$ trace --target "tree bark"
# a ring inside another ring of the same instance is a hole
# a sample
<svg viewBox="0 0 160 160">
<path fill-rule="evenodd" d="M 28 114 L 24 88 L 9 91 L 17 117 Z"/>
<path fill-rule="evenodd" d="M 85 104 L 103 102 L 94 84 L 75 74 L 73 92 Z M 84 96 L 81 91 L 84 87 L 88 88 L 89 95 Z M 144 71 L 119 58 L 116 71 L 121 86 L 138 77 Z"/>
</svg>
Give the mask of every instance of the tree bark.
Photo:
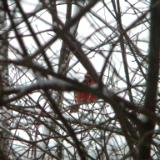
<svg viewBox="0 0 160 160">
<path fill-rule="evenodd" d="M 4 158 L 2 159 L 8 159 L 9 151 L 9 142 L 8 138 L 9 134 L 7 130 L 8 126 L 9 125 L 7 120 L 9 117 L 9 115 L 7 109 L 6 110 L 5 106 L 1 106 L 0 115 L 0 120 L 1 118 L 0 125 L 4 127 L 2 128 L 0 128 L 0 156 Z M 8 58 L 8 34 L 9 33 L 5 32 L 6 22 L 6 14 L 3 6 L 3 2 L 1 0 L 0 3 L 0 9 L 1 7 L 0 14 L 0 32 L 1 30 L 0 37 L 0 59 L 2 59 L 4 60 Z M 3 93 L 3 89 L 7 86 L 8 86 L 8 66 L 3 64 L 0 64 L 0 101 L 2 101 L 4 97 Z"/>
<path fill-rule="evenodd" d="M 144 104 L 144 108 L 148 111 L 153 113 L 155 112 L 157 96 L 158 80 L 159 70 L 160 46 L 160 5 L 159 0 L 151 0 L 150 9 L 150 20 L 151 18 L 150 24 L 150 41 L 149 52 L 148 56 L 149 62 L 148 69 L 146 87 L 146 95 Z M 140 129 L 140 136 L 139 155 L 139 159 L 142 160 L 148 160 L 152 159 L 151 156 L 151 147 L 152 139 L 154 131 L 155 124 L 149 117 L 145 117 L 147 118 L 145 122 L 143 122 L 142 126 Z"/>
<path fill-rule="evenodd" d="M 69 64 L 72 54 L 70 50 L 64 41 L 63 41 L 60 53 L 59 64 L 58 69 L 58 73 L 64 76 L 66 76 L 69 66 Z M 73 3 L 75 3 L 71 0 L 67 0 L 67 5 L 66 22 L 65 22 L 66 24 L 70 23 L 71 18 L 75 16 L 74 15 L 78 14 L 81 10 L 79 6 L 78 6 L 80 2 L 74 2 L 77 4 L 75 4 L 76 6 L 73 6 Z M 57 150 L 58 152 L 57 156 L 61 158 L 59 159 L 63 159 L 63 142 L 58 142 L 57 146 Z M 73 25 L 74 26 L 70 28 L 69 31 L 75 38 L 79 22 L 77 22 L 77 23 Z M 63 98 L 63 94 L 64 93 L 60 92 L 58 94 L 58 104 L 60 104 L 59 107 L 63 107 L 61 106 L 62 104 Z M 74 7 L 75 7 L 75 11 L 73 11 Z"/>
</svg>

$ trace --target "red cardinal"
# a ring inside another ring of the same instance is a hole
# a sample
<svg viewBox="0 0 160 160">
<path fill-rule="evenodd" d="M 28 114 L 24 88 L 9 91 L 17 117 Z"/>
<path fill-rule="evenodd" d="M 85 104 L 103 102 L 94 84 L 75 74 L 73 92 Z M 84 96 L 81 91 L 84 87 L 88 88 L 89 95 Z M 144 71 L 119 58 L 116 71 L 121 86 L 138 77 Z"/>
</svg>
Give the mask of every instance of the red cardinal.
<svg viewBox="0 0 160 160">
<path fill-rule="evenodd" d="M 97 101 L 97 97 L 96 96 L 89 93 L 83 92 L 77 92 L 73 93 L 75 94 L 75 99 L 76 105 L 69 111 L 73 112 L 77 112 L 79 109 L 79 105 L 89 103 L 95 103 Z M 85 78 L 83 82 L 85 84 L 89 86 L 96 84 L 96 83 L 88 73 L 86 73 Z"/>
</svg>

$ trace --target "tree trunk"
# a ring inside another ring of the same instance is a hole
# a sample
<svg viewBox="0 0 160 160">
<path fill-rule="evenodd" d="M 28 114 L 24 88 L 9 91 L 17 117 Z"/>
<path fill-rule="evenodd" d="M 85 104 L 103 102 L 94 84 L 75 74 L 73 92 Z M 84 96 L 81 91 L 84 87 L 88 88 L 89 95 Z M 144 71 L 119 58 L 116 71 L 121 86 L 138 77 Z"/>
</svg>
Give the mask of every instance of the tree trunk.
<svg viewBox="0 0 160 160">
<path fill-rule="evenodd" d="M 62 45 L 60 53 L 60 56 L 58 69 L 58 73 L 62 75 L 66 76 L 68 69 L 70 60 L 72 55 L 70 54 L 72 54 L 68 47 L 67 46 L 65 42 L 63 42 Z M 65 22 L 66 24 L 70 23 L 71 17 L 73 17 L 80 12 L 81 9 L 80 9 L 78 2 L 74 2 L 76 3 L 74 7 L 73 4 L 72 0 L 67 0 L 67 5 L 66 22 Z M 63 142 L 58 142 L 57 147 L 57 156 L 61 158 L 59 159 L 63 159 Z M 76 36 L 76 34 L 79 22 L 75 24 L 74 23 L 73 27 L 70 28 L 69 32 L 74 36 Z M 61 104 L 62 106 L 63 97 L 63 93 L 61 92 L 59 92 L 58 97 L 58 105 L 59 103 L 61 108 L 62 107 Z M 73 10 L 74 8 L 74 12 Z"/>
<path fill-rule="evenodd" d="M 150 9 L 150 20 L 151 18 L 150 25 L 150 41 L 149 56 L 148 54 L 149 59 L 148 72 L 147 76 L 146 89 L 146 95 L 144 105 L 144 109 L 148 111 L 153 113 L 155 112 L 157 96 L 158 81 L 159 67 L 160 59 L 159 61 L 160 55 L 160 5 L 159 0 L 151 0 Z M 155 123 L 148 117 L 146 117 L 146 121 L 144 121 L 141 128 L 140 129 L 140 136 L 139 155 L 139 159 L 142 160 L 148 160 L 152 159 L 151 156 L 151 147 L 152 139 L 154 131 Z"/>
<path fill-rule="evenodd" d="M 7 130 L 9 124 L 8 123 L 7 119 L 9 118 L 9 114 L 5 106 L 1 106 L 0 115 L 0 120 L 1 118 L 0 125 L 0 151 L 1 159 L 8 159 L 9 151 L 9 142 L 8 138 L 9 134 Z M 0 9 L 1 7 L 0 14 L 0 29 L 1 33 L 0 38 L 0 59 L 7 59 L 8 57 L 8 38 L 8 34 L 9 33 L 5 32 L 6 22 L 6 14 L 4 9 L 3 11 L 3 3 L 4 2 L 0 1 Z M 0 101 L 2 101 L 4 97 L 3 93 L 3 89 L 7 86 L 8 86 L 8 66 L 3 64 L 0 64 Z M 2 102 L 1 104 L 3 105 Z"/>
</svg>

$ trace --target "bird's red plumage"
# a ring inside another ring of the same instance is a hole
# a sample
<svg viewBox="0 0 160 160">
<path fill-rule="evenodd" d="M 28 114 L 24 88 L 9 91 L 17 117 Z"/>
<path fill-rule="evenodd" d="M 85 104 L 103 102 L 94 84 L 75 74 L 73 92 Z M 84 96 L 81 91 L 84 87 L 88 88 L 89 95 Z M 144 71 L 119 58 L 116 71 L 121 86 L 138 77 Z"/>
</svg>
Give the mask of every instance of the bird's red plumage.
<svg viewBox="0 0 160 160">
<path fill-rule="evenodd" d="M 94 95 L 88 93 L 82 92 L 77 92 L 76 91 L 75 98 L 76 103 L 80 104 L 89 103 L 95 103 L 97 101 L 97 97 Z"/>
<path fill-rule="evenodd" d="M 76 103 L 80 104 L 87 103 L 95 103 L 97 101 L 97 97 L 96 96 L 89 93 L 83 92 L 75 92 L 75 99 Z M 89 86 L 91 86 L 95 84 L 96 84 L 96 83 L 88 73 L 86 73 L 85 78 L 83 82 L 85 84 Z"/>
<path fill-rule="evenodd" d="M 77 105 L 75 106 L 77 106 L 77 110 L 75 108 L 75 112 L 76 111 L 78 111 L 79 107 L 79 105 L 84 104 L 95 103 L 97 100 L 97 96 L 94 95 L 89 93 L 83 92 L 81 92 L 75 91 L 75 101 Z M 89 86 L 91 86 L 95 84 L 96 84 L 96 83 L 88 73 L 85 75 L 85 78 L 83 82 L 85 84 Z"/>
</svg>

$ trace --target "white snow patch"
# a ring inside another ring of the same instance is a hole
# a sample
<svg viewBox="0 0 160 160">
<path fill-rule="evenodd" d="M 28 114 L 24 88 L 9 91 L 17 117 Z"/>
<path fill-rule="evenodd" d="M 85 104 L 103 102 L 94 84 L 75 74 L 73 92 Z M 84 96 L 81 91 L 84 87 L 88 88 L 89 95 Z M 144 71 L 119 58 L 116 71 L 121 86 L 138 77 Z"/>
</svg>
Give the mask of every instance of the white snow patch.
<svg viewBox="0 0 160 160">
<path fill-rule="evenodd" d="M 106 87 L 103 87 L 102 91 L 104 95 L 108 97 L 112 97 L 114 94 L 114 92 L 113 92 Z"/>
<path fill-rule="evenodd" d="M 96 84 L 92 84 L 90 87 L 93 89 L 97 89 L 98 87 L 98 85 Z"/>
<path fill-rule="evenodd" d="M 139 114 L 138 119 L 141 120 L 142 123 L 144 123 L 148 122 L 148 117 L 147 116 L 143 114 Z"/>
</svg>

